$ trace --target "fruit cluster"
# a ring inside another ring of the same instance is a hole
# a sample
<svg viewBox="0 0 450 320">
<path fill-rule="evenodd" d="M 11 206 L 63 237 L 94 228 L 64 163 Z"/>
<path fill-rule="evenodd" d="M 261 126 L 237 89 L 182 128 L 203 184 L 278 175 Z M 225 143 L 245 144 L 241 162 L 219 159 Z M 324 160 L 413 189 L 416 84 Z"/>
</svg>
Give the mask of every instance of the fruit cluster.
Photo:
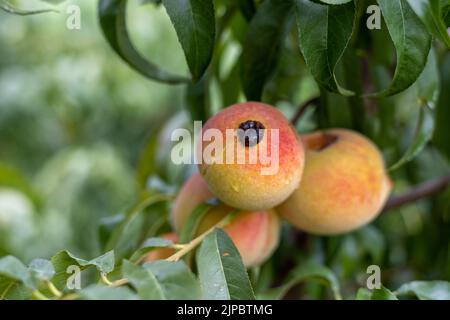
<svg viewBox="0 0 450 320">
<path fill-rule="evenodd" d="M 244 138 L 236 135 L 232 144 L 227 143 L 215 151 L 216 155 L 235 154 L 241 152 L 247 156 L 257 146 L 267 151 L 269 157 L 277 156 L 278 170 L 270 175 L 261 175 L 261 168 L 270 165 L 259 156 L 254 163 L 200 163 L 199 172 L 191 176 L 182 187 L 173 206 L 171 218 L 176 233 L 163 236 L 175 241 L 189 217 L 198 205 L 216 198 L 220 200 L 219 205 L 213 207 L 205 214 L 196 231 L 200 235 L 233 211 L 231 219 L 224 229 L 232 239 L 240 253 L 246 267 L 256 266 L 268 258 L 278 245 L 281 217 L 294 226 L 309 233 L 321 235 L 332 235 L 348 232 L 367 224 L 380 213 L 391 190 L 391 182 L 386 172 L 383 159 L 377 147 L 365 137 L 353 131 L 342 129 L 325 130 L 299 136 L 289 122 L 279 110 L 261 103 L 247 102 L 228 107 L 209 119 L 203 128 L 203 132 L 212 128 L 219 130 L 225 137 L 227 129 L 238 129 L 247 134 Z M 172 253 L 171 248 L 155 253 L 149 259 L 164 258 Z M 275 128 L 279 137 L 276 141 L 268 132 Z M 201 141 L 200 145 L 203 151 L 212 141 Z"/>
</svg>

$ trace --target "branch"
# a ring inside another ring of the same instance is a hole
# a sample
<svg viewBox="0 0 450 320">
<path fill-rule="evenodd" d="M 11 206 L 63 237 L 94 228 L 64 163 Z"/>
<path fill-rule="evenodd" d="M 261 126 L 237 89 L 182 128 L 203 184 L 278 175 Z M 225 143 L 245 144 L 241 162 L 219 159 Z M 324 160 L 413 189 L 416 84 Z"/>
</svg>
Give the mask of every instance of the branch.
<svg viewBox="0 0 450 320">
<path fill-rule="evenodd" d="M 319 97 L 315 97 L 308 100 L 302 104 L 294 115 L 291 120 L 291 123 L 295 126 L 300 119 L 303 115 L 309 106 L 318 104 L 320 100 Z"/>
<path fill-rule="evenodd" d="M 444 191 L 450 184 L 450 174 L 430 181 L 428 181 L 418 185 L 407 192 L 398 196 L 390 198 L 386 204 L 383 213 L 391 209 L 397 208 L 404 205 L 423 199 L 440 192 Z"/>
</svg>

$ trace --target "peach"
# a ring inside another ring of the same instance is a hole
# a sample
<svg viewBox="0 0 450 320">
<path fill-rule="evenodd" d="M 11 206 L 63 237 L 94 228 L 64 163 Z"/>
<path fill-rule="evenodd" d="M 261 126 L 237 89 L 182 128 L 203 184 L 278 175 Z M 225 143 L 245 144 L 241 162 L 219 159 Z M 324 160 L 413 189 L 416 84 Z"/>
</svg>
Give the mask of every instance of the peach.
<svg viewBox="0 0 450 320">
<path fill-rule="evenodd" d="M 348 232 L 358 228 L 370 222 L 380 213 L 388 197 L 392 187 L 391 181 L 386 173 L 383 158 L 377 147 L 365 137 L 353 131 L 342 129 L 331 129 L 301 136 L 305 150 L 305 169 L 300 186 L 285 202 L 276 209 L 279 214 L 296 227 L 308 232 L 321 235 L 330 235 Z"/>
<path fill-rule="evenodd" d="M 245 266 L 248 267 L 259 265 L 271 255 L 277 246 L 279 240 L 280 224 L 278 215 L 272 210 L 250 212 L 248 211 L 241 211 L 237 212 L 230 222 L 223 228 L 231 238 L 240 253 L 242 259 Z M 171 215 L 173 225 L 177 227 L 177 231 L 180 232 L 182 227 L 194 209 L 201 203 L 213 197 L 200 174 L 196 173 L 185 183 L 177 197 Z M 228 214 L 234 211 L 234 209 L 224 204 L 220 204 L 210 209 L 205 215 L 197 230 L 197 236 L 211 228 L 221 220 Z"/>
<path fill-rule="evenodd" d="M 199 145 L 197 157 L 200 161 L 199 169 L 210 189 L 221 201 L 232 207 L 250 211 L 271 209 L 287 199 L 300 183 L 304 165 L 304 152 L 302 144 L 298 142 L 296 132 L 289 122 L 280 111 L 268 105 L 255 102 L 247 102 L 234 105 L 226 108 L 208 120 L 202 130 L 202 141 Z M 209 133 L 214 131 L 219 133 L 223 143 L 217 144 L 216 138 L 207 137 Z M 230 139 L 229 132 L 235 132 Z M 208 158 L 209 150 L 212 156 Z"/>
<path fill-rule="evenodd" d="M 243 262 L 246 267 L 250 267 L 259 265 L 269 257 L 277 247 L 279 239 L 280 223 L 277 214 L 272 210 L 266 210 L 264 211 L 239 211 L 232 219 L 229 224 L 223 228 L 233 241 L 241 256 Z M 201 234 L 211 228 L 228 214 L 234 210 L 226 205 L 220 205 L 213 208 L 208 212 L 198 228 L 197 234 Z"/>
<path fill-rule="evenodd" d="M 159 248 L 151 251 L 147 254 L 143 260 L 143 262 L 150 262 L 152 261 L 165 259 L 169 257 L 175 253 L 177 249 L 169 248 Z M 175 245 L 178 241 L 178 236 L 176 233 L 172 232 L 170 233 L 166 233 L 161 235 L 160 237 L 167 240 L 171 240 Z"/>
</svg>

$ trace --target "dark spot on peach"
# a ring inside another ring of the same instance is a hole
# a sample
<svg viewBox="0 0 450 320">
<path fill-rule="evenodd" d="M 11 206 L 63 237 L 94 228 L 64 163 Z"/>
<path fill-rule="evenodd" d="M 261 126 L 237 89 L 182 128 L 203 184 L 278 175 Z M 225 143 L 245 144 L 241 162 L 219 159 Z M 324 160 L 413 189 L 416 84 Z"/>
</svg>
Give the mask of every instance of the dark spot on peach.
<svg viewBox="0 0 450 320">
<path fill-rule="evenodd" d="M 254 146 L 258 144 L 262 140 L 264 136 L 264 130 L 265 128 L 263 124 L 257 121 L 253 120 L 247 120 L 249 121 L 242 122 L 239 126 L 238 135 L 241 142 L 247 147 Z"/>
</svg>

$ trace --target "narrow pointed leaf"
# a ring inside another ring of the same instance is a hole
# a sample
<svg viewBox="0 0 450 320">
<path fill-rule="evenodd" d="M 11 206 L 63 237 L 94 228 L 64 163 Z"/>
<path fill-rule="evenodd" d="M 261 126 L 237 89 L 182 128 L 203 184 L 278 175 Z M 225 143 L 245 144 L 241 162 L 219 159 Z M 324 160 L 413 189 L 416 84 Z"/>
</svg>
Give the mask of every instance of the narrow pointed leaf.
<svg viewBox="0 0 450 320">
<path fill-rule="evenodd" d="M 249 278 L 238 251 L 229 236 L 222 229 L 217 229 L 208 235 L 203 241 L 197 253 L 197 265 L 204 298 L 208 299 L 241 300 L 248 300 L 255 299 Z"/>
<path fill-rule="evenodd" d="M 137 266 L 130 262 L 125 260 L 122 265 L 123 276 L 128 279 L 131 284 L 137 291 L 140 298 L 147 300 L 161 300 L 166 298 L 163 289 L 153 273 L 150 272 L 146 269 L 141 266 Z"/>
<path fill-rule="evenodd" d="M 330 287 L 336 299 L 338 300 L 342 299 L 341 297 L 340 288 L 338 280 L 335 275 L 331 270 L 324 266 L 311 263 L 305 263 L 292 271 L 288 278 L 288 281 L 283 285 L 279 287 L 271 289 L 261 294 L 258 298 L 265 299 L 282 299 L 291 288 L 300 283 L 305 281 L 312 280 L 318 280 L 325 283 L 329 287 Z"/>
<path fill-rule="evenodd" d="M 309 68 L 316 81 L 323 87 L 329 91 L 348 96 L 355 94 L 352 91 L 342 88 L 337 81 L 335 73 L 335 69 L 343 54 L 351 38 L 355 21 L 355 6 L 353 2 L 341 5 L 324 5 L 315 3 L 308 0 L 295 0 L 300 49 Z"/>
<path fill-rule="evenodd" d="M 114 249 L 119 242 L 123 234 L 127 227 L 134 219 L 138 214 L 148 207 L 160 202 L 170 200 L 170 196 L 163 194 L 156 193 L 143 192 L 140 197 L 136 204 L 128 210 L 123 221 L 120 224 L 113 232 L 110 237 L 106 246 L 106 250 L 110 250 Z"/>
<path fill-rule="evenodd" d="M 106 39 L 116 53 L 134 69 L 146 77 L 154 80 L 171 84 L 176 84 L 185 82 L 189 82 L 189 79 L 183 76 L 175 75 L 163 70 L 143 57 L 135 48 L 132 43 L 127 30 L 126 17 L 126 8 L 128 0 L 99 0 L 98 10 L 100 25 Z"/>
<path fill-rule="evenodd" d="M 169 247 L 173 245 L 173 242 L 169 240 L 161 238 L 149 238 L 142 244 L 141 248 L 134 252 L 130 259 L 131 262 L 134 263 L 138 262 L 145 255 L 152 250 L 156 248 L 165 248 Z"/>
<path fill-rule="evenodd" d="M 426 64 L 429 51 L 431 47 L 431 36 L 426 28 L 419 18 L 411 8 L 406 0 L 377 0 L 381 10 L 390 35 L 396 49 L 397 55 L 397 65 L 393 79 L 389 87 L 379 92 L 368 95 L 374 97 L 382 97 L 394 95 L 405 90 L 415 82 L 422 72 Z"/>
<path fill-rule="evenodd" d="M 214 8 L 212 0 L 163 0 L 162 2 L 174 26 L 181 44 L 184 51 L 187 62 L 194 81 L 198 81 L 203 75 L 211 60 L 214 48 L 215 38 L 215 19 Z"/>
<path fill-rule="evenodd" d="M 192 300 L 201 298 L 201 290 L 199 282 L 183 261 L 171 262 L 164 260 L 160 260 L 148 263 L 143 265 L 145 269 L 153 275 L 160 285 L 166 299 Z"/>
<path fill-rule="evenodd" d="M 290 25 L 290 21 L 293 16 L 292 6 L 291 1 L 279 0 L 267 0 L 261 4 L 249 25 L 247 35 L 242 54 L 241 73 L 243 89 L 248 100 L 253 100 L 257 101 L 261 100 L 262 93 L 266 82 L 272 72 L 278 58 L 282 44 Z"/>
<path fill-rule="evenodd" d="M 439 78 L 434 51 L 430 51 L 429 58 L 427 64 L 423 72 L 419 78 L 416 84 L 418 106 L 420 108 L 418 121 L 415 134 L 410 145 L 400 160 L 390 167 L 390 170 L 395 170 L 416 157 L 424 148 L 433 136 L 435 124 L 435 116 L 434 107 L 437 101 L 439 90 Z"/>
<path fill-rule="evenodd" d="M 408 0 L 409 4 L 414 11 L 421 19 L 431 33 L 437 38 L 444 42 L 447 47 L 450 48 L 450 37 L 447 31 L 446 25 L 444 21 L 441 4 L 439 0 Z"/>
<path fill-rule="evenodd" d="M 77 257 L 68 251 L 67 250 L 63 250 L 51 258 L 52 263 L 55 271 L 55 275 L 52 280 L 57 288 L 64 289 L 68 278 L 74 274 L 66 272 L 70 266 L 77 266 L 82 271 L 90 267 L 95 267 L 99 272 L 106 273 L 110 273 L 114 268 L 115 263 L 114 254 L 112 251 L 108 252 L 103 255 L 91 260 L 85 260 Z"/>
</svg>

